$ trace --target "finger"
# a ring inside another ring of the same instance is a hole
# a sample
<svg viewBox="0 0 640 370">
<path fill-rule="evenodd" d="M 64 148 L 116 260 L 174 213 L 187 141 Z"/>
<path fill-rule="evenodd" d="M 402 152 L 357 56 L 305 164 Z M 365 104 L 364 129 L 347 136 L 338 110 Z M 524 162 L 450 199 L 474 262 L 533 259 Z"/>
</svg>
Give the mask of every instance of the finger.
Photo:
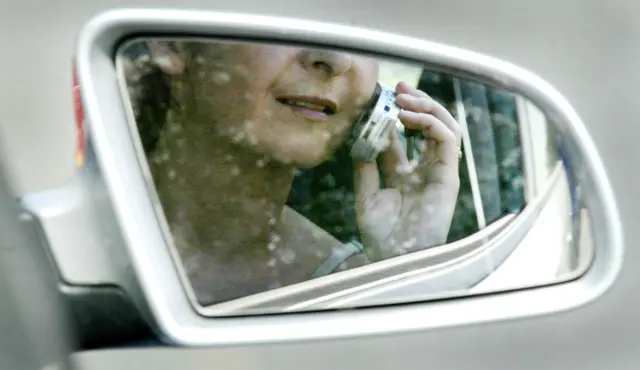
<svg viewBox="0 0 640 370">
<path fill-rule="evenodd" d="M 422 132 L 422 133 L 428 141 L 430 139 L 436 142 L 436 147 L 437 159 L 444 163 L 458 163 L 457 152 L 458 140 L 453 132 L 443 122 L 433 115 L 424 113 L 418 113 L 406 110 L 399 113 L 399 118 L 405 127 Z"/>
<path fill-rule="evenodd" d="M 452 130 L 439 119 L 435 116 L 430 114 L 412 112 L 414 111 L 402 110 L 398 116 L 402 124 L 408 129 L 420 131 L 427 138 L 431 138 L 441 142 L 456 144 L 456 137 Z"/>
<path fill-rule="evenodd" d="M 425 159 L 424 163 L 425 162 L 430 164 L 431 163 L 438 160 L 439 154 L 438 149 L 438 143 L 436 140 L 432 139 L 428 139 L 427 141 L 426 139 L 425 147 L 423 151 Z"/>
<path fill-rule="evenodd" d="M 449 112 L 449 111 L 440 104 L 428 96 L 415 96 L 417 95 L 421 95 L 419 89 L 414 91 L 414 95 L 403 93 L 396 96 L 396 101 L 399 107 L 407 111 L 422 113 L 427 113 L 439 119 L 454 135 L 456 143 L 459 147 L 461 140 L 461 131 L 460 126 L 453 116 Z"/>
<path fill-rule="evenodd" d="M 391 131 L 389 140 L 390 140 L 388 148 L 379 156 L 380 170 L 386 187 L 395 187 L 399 178 L 404 172 L 408 171 L 409 163 L 405 149 L 395 126 Z"/>
<path fill-rule="evenodd" d="M 403 81 L 400 81 L 396 86 L 396 94 L 407 94 L 416 96 L 421 97 L 428 97 L 430 98 L 428 94 L 427 94 L 423 91 L 416 88 Z"/>
<path fill-rule="evenodd" d="M 407 83 L 403 81 L 400 81 L 396 86 L 396 96 L 401 94 L 405 94 L 423 97 L 428 98 L 428 95 L 422 91 L 415 88 Z"/>
<path fill-rule="evenodd" d="M 461 137 L 461 132 L 459 124 L 457 122 L 447 109 L 433 99 L 427 96 L 415 96 L 420 95 L 420 91 L 414 89 L 413 93 L 417 95 L 407 94 L 403 93 L 396 96 L 396 99 L 398 106 L 405 110 L 420 113 L 428 113 L 436 117 L 440 120 L 453 132 L 456 137 L 457 141 L 459 141 Z"/>
</svg>

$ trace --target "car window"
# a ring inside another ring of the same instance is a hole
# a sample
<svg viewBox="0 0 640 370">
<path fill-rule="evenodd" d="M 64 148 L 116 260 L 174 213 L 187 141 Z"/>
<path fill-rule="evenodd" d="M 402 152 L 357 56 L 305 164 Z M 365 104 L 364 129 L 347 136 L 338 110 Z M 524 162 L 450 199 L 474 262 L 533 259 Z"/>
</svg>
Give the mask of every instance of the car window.
<svg viewBox="0 0 640 370">
<path fill-rule="evenodd" d="M 294 292 L 289 287 L 346 271 L 365 271 L 366 279 L 355 273 L 342 280 L 324 280 L 330 285 L 313 290 L 328 295 L 344 292 L 372 281 L 401 276 L 412 269 L 447 263 L 478 252 L 532 202 L 541 203 L 558 161 L 555 133 L 547 129 L 545 117 L 534 105 L 516 94 L 418 65 L 371 56 L 292 46 L 219 41 L 145 39 L 127 43 L 118 60 L 126 104 L 130 106 L 132 135 L 138 142 L 142 163 L 157 202 L 158 222 L 162 224 L 183 276 L 201 306 L 213 306 L 272 291 Z M 473 286 L 487 271 L 461 281 L 437 293 Z M 501 251 L 489 262 L 499 266 L 509 254 Z M 398 264 L 384 262 L 408 255 L 417 257 Z"/>
<path fill-rule="evenodd" d="M 517 213 L 525 205 L 524 190 L 524 177 L 520 139 L 520 129 L 517 117 L 516 98 L 513 94 L 476 83 L 457 79 L 435 71 L 424 71 L 419 86 L 424 91 L 437 98 L 452 109 L 457 110 L 459 119 L 465 122 L 468 133 L 468 140 L 463 143 L 466 153 L 470 153 L 461 164 L 460 174 L 461 180 L 461 190 L 448 241 L 455 241 L 470 235 L 508 213 Z"/>
</svg>

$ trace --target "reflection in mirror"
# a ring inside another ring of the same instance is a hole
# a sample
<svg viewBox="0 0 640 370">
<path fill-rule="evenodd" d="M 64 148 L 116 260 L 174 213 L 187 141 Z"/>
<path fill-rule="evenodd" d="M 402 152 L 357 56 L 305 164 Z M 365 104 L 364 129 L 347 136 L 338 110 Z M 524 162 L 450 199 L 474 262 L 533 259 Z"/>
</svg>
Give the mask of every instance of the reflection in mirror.
<svg viewBox="0 0 640 370">
<path fill-rule="evenodd" d="M 130 107 L 132 134 L 139 142 L 141 162 L 158 201 L 158 218 L 187 289 L 199 311 L 209 315 L 228 315 L 336 308 L 384 304 L 548 284 L 577 276 L 590 261 L 588 214 L 581 206 L 579 188 L 562 156 L 562 142 L 542 111 L 520 95 L 443 72 L 435 67 L 339 51 L 279 45 L 194 39 L 144 39 L 129 40 L 118 52 L 117 66 L 125 100 Z"/>
</svg>

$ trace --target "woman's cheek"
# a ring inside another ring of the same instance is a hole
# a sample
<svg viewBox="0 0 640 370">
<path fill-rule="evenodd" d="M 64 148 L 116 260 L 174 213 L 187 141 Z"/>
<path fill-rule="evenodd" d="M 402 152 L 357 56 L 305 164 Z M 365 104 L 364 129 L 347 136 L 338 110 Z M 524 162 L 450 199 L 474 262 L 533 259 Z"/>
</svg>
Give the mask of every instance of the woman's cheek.
<svg viewBox="0 0 640 370">
<path fill-rule="evenodd" d="M 351 124 L 344 124 L 340 126 L 325 127 L 317 130 L 311 138 L 312 142 L 308 143 L 307 148 L 313 148 L 312 157 L 314 157 L 313 165 L 317 165 L 332 157 L 335 153 L 340 145 L 342 145 L 346 139 L 351 127 Z"/>
</svg>

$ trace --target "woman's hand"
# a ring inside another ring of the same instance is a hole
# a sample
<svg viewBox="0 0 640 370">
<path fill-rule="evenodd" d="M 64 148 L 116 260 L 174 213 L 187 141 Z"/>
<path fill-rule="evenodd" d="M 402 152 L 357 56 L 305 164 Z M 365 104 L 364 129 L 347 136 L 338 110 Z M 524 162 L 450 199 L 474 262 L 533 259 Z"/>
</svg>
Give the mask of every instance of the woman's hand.
<svg viewBox="0 0 640 370">
<path fill-rule="evenodd" d="M 393 129 L 388 149 L 379 156 L 378 163 L 355 162 L 355 184 L 357 196 L 356 202 L 358 222 L 368 260 L 373 262 L 445 243 L 453 216 L 460 184 L 458 172 L 461 140 L 459 124 L 445 108 L 425 93 L 402 82 L 396 86 L 397 104 L 403 110 L 398 117 L 405 128 L 420 131 L 424 137 L 419 147 L 421 154 L 419 162 L 410 163 L 397 131 Z M 384 180 L 385 189 L 380 187 L 380 172 Z"/>
</svg>

